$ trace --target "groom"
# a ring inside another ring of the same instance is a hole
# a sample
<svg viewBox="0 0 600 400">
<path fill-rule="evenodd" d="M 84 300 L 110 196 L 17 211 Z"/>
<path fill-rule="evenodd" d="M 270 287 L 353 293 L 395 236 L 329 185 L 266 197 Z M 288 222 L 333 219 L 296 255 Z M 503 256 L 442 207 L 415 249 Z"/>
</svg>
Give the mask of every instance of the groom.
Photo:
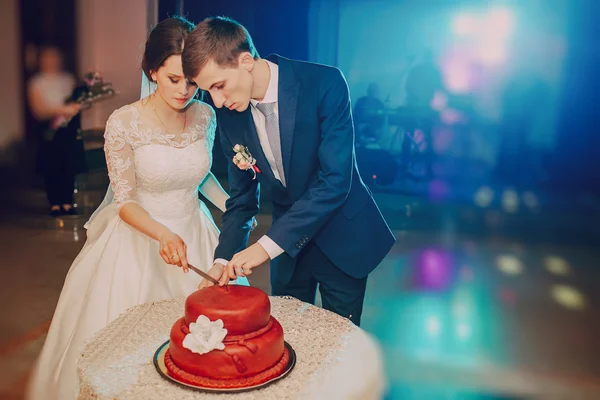
<svg viewBox="0 0 600 400">
<path fill-rule="evenodd" d="M 228 160 L 230 195 L 222 221 L 222 229 L 215 255 L 215 263 L 209 273 L 220 278 L 220 285 L 237 276 L 250 275 L 253 269 L 270 259 L 272 295 L 289 295 L 314 304 L 318 282 L 324 308 L 348 318 L 359 326 L 368 275 L 388 253 L 395 240 L 357 169 L 354 148 L 354 131 L 348 87 L 342 74 L 337 68 L 287 59 L 276 55 L 265 59 L 260 58 L 248 32 L 242 25 L 228 18 L 218 17 L 205 19 L 188 35 L 182 57 L 184 73 L 202 89 L 209 92 L 215 106 L 222 148 Z M 253 216 L 259 212 L 259 184 L 269 186 L 272 192 L 273 222 L 266 235 L 247 248 Z"/>
</svg>

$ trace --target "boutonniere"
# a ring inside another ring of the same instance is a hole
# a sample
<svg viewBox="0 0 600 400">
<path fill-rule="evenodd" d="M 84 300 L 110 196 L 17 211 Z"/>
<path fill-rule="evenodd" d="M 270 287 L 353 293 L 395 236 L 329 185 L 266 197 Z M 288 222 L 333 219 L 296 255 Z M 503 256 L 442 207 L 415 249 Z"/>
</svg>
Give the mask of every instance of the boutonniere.
<svg viewBox="0 0 600 400">
<path fill-rule="evenodd" d="M 262 172 L 256 165 L 256 160 L 252 156 L 249 151 L 247 147 L 240 144 L 236 144 L 233 148 L 233 151 L 236 153 L 233 158 L 233 161 L 236 166 L 242 170 L 251 170 L 253 173 L 253 179 L 256 179 L 256 174 Z"/>
</svg>

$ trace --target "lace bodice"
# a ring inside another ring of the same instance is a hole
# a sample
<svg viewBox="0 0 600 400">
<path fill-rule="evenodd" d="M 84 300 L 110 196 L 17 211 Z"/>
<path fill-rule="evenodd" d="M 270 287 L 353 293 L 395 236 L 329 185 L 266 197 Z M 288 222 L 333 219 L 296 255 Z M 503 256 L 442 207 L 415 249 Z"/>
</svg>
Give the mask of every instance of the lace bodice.
<svg viewBox="0 0 600 400">
<path fill-rule="evenodd" d="M 161 125 L 134 105 L 127 105 L 115 111 L 108 119 L 105 134 L 105 151 L 111 186 L 114 193 L 114 199 L 118 207 L 132 201 L 137 202 L 151 214 L 156 216 L 175 217 L 182 216 L 198 208 L 197 188 L 210 170 L 216 123 L 214 112 L 210 106 L 201 102 L 194 102 L 187 110 L 187 125 L 183 132 L 176 134 L 168 134 Z"/>
</svg>

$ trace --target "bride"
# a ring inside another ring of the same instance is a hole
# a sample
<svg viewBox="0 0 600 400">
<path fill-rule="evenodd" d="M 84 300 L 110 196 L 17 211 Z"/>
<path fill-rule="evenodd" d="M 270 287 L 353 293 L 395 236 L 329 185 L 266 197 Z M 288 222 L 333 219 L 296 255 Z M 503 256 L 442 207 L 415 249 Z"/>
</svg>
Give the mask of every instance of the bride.
<svg viewBox="0 0 600 400">
<path fill-rule="evenodd" d="M 152 31 L 146 43 L 142 66 L 145 75 L 157 89 L 148 97 L 114 111 L 107 121 L 105 135 L 105 151 L 110 181 L 110 186 L 106 199 L 87 224 L 87 241 L 68 272 L 45 343 L 34 370 L 27 394 L 28 399 L 62 400 L 76 398 L 78 394 L 77 362 L 85 343 L 128 308 L 139 304 L 188 295 L 196 290 L 202 278 L 188 269 L 189 264 L 206 271 L 211 267 L 219 233 L 205 205 L 198 200 L 197 189 L 223 212 L 228 196 L 210 171 L 216 123 L 214 112 L 209 105 L 194 99 L 198 88 L 184 78 L 181 57 L 185 39 L 194 26 L 183 18 L 169 18 L 159 23 Z M 238 284 L 248 284 L 245 278 L 238 278 Z"/>
</svg>

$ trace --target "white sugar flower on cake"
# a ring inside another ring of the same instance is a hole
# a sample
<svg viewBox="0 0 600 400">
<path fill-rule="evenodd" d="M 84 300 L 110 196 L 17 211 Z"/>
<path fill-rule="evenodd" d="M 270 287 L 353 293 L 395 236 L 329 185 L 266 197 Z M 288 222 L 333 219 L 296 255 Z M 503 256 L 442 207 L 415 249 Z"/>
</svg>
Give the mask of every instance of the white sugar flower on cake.
<svg viewBox="0 0 600 400">
<path fill-rule="evenodd" d="M 227 329 L 223 328 L 224 325 L 222 320 L 210 321 L 209 318 L 204 315 L 199 315 L 196 322 L 189 325 L 189 329 L 190 333 L 186 335 L 182 343 L 183 347 L 194 353 L 200 354 L 204 354 L 216 349 L 217 350 L 223 350 L 225 347 L 223 343 L 223 340 L 227 334 Z"/>
</svg>

